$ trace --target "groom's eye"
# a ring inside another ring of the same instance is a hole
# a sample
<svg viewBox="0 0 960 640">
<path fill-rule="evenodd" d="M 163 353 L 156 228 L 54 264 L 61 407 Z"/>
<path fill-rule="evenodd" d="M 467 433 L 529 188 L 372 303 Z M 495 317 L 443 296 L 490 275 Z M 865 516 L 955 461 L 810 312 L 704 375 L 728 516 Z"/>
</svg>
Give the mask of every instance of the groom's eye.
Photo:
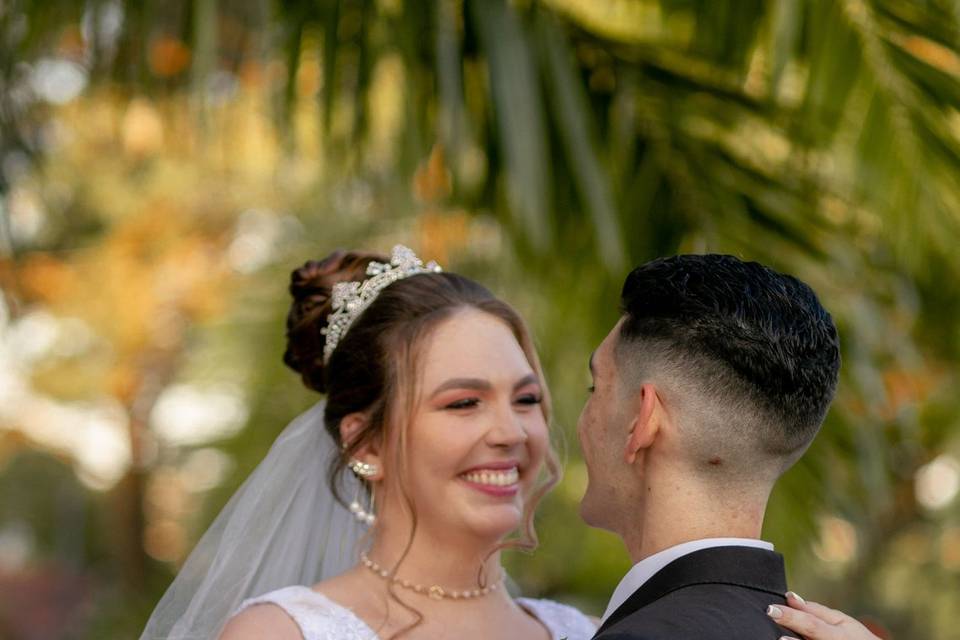
<svg viewBox="0 0 960 640">
<path fill-rule="evenodd" d="M 592 394 L 595 390 L 595 385 L 589 385 L 587 388 L 588 392 Z"/>
</svg>

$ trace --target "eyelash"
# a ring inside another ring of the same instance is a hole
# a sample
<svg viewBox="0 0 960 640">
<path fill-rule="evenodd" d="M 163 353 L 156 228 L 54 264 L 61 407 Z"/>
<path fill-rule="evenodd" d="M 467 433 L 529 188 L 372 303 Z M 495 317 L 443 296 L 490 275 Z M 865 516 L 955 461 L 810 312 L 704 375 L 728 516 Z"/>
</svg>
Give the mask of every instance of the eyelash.
<svg viewBox="0 0 960 640">
<path fill-rule="evenodd" d="M 475 407 L 479 402 L 479 400 L 475 398 L 468 398 L 451 403 L 444 408 L 454 410 L 459 410 L 471 408 Z"/>
<path fill-rule="evenodd" d="M 451 410 L 462 410 L 476 407 L 481 401 L 477 398 L 466 398 L 449 404 L 444 408 Z M 530 406 L 537 405 L 542 403 L 542 396 L 533 394 L 528 394 L 516 399 L 519 404 Z"/>
</svg>

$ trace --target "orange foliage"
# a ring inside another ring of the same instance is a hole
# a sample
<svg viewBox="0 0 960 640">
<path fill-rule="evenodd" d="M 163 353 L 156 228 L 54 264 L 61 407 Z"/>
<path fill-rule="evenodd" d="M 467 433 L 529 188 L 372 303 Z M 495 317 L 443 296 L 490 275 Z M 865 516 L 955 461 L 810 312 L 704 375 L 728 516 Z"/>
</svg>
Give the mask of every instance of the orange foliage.
<svg viewBox="0 0 960 640">
<path fill-rule="evenodd" d="M 145 156 L 161 151 L 164 138 L 164 124 L 156 108 L 148 101 L 140 97 L 131 101 L 123 117 L 121 129 L 124 149 L 129 154 L 135 156 Z"/>
<path fill-rule="evenodd" d="M 930 39 L 917 35 L 912 35 L 907 37 L 900 37 L 892 38 L 917 58 L 946 73 L 956 76 L 960 76 L 960 58 L 955 51 Z"/>
<path fill-rule="evenodd" d="M 420 164 L 413 178 L 413 194 L 419 200 L 425 203 L 437 203 L 450 195 L 452 190 L 451 175 L 446 165 L 444 152 L 441 144 L 435 144 L 428 158 Z"/>
<path fill-rule="evenodd" d="M 887 399 L 886 413 L 891 419 L 898 414 L 900 410 L 906 406 L 918 404 L 925 402 L 931 393 L 938 387 L 942 380 L 942 374 L 930 367 L 922 369 L 910 370 L 889 368 L 883 371 L 883 378 Z"/>
<path fill-rule="evenodd" d="M 106 382 L 107 391 L 121 402 L 125 406 L 130 406 L 135 399 L 142 377 L 136 369 L 134 369 L 130 362 L 117 362 L 111 369 L 108 374 Z"/>
<path fill-rule="evenodd" d="M 263 85 L 268 71 L 263 64 L 253 60 L 245 60 L 240 66 L 238 73 L 240 84 L 247 89 L 254 89 Z"/>
<path fill-rule="evenodd" d="M 95 325 L 112 336 L 116 346 L 124 353 L 134 353 L 149 346 L 170 348 L 179 343 L 185 324 L 210 317 L 222 308 L 222 281 L 228 274 L 214 241 L 205 236 L 205 231 L 179 207 L 165 201 L 146 204 L 143 210 L 118 224 L 84 265 L 82 269 L 96 289 L 76 302 L 96 316 Z"/>
<path fill-rule="evenodd" d="M 75 61 L 79 61 L 83 60 L 86 47 L 80 26 L 76 24 L 72 24 L 65 27 L 60 34 L 57 44 L 57 51 L 59 55 Z"/>
<path fill-rule="evenodd" d="M 82 318 L 110 343 L 121 361 L 146 349 L 172 349 L 180 343 L 183 331 L 190 323 L 211 318 L 224 309 L 224 281 L 229 275 L 218 237 L 220 230 L 203 228 L 201 217 L 192 217 L 183 208 L 167 202 L 149 202 L 140 210 L 112 227 L 97 245 L 88 250 L 70 255 L 68 260 L 46 253 L 31 254 L 23 260 L 18 270 L 17 279 L 27 299 L 43 302 L 56 310 Z M 139 376 L 119 363 L 107 383 L 118 398 L 131 398 Z"/>
<path fill-rule="evenodd" d="M 24 258 L 17 269 L 16 277 L 23 294 L 28 300 L 43 302 L 53 306 L 65 298 L 81 284 L 78 280 L 77 273 L 72 265 L 51 254 L 43 253 L 32 253 Z"/>
<path fill-rule="evenodd" d="M 275 197 L 272 169 L 249 180 L 235 181 L 231 170 L 249 168 L 242 154 L 197 154 L 182 141 L 191 139 L 194 123 L 187 100 L 157 101 L 142 97 L 130 98 L 106 91 L 60 108 L 61 124 L 70 132 L 59 151 L 48 159 L 44 176 L 70 194 L 69 210 L 56 203 L 49 207 L 51 229 L 70 220 L 75 211 L 91 222 L 82 238 L 63 237 L 68 250 L 30 251 L 0 262 L 0 284 L 19 301 L 44 305 L 57 316 L 81 319 L 95 337 L 86 353 L 71 355 L 69 363 L 53 352 L 51 362 L 37 365 L 33 381 L 55 397 L 75 399 L 109 394 L 129 409 L 173 377 L 190 328 L 225 312 L 234 272 L 227 257 L 237 215 L 253 202 Z M 187 56 L 180 43 L 163 39 L 152 42 L 153 64 L 184 64 Z M 235 128 L 214 126 L 210 131 L 209 148 L 237 137 Z M 245 72 L 252 82 L 268 80 L 267 69 L 250 65 Z M 51 384 L 66 367 L 72 367 L 77 383 Z M 252 102 L 235 106 L 236 122 L 258 108 Z M 265 129 L 263 146 L 269 149 L 273 140 Z M 23 188 L 41 190 L 29 182 Z M 161 72 L 174 72 L 170 65 Z"/>
<path fill-rule="evenodd" d="M 171 77 L 178 74 L 188 67 L 191 57 L 190 49 L 179 39 L 167 36 L 156 38 L 152 43 L 149 52 L 149 65 L 152 72 L 156 75 L 162 77 Z"/>
<path fill-rule="evenodd" d="M 470 216 L 464 211 L 453 211 L 451 212 L 428 212 L 421 215 L 418 219 L 418 242 L 422 255 L 428 256 L 442 264 L 448 264 L 450 253 L 456 253 L 468 245 Z"/>
</svg>

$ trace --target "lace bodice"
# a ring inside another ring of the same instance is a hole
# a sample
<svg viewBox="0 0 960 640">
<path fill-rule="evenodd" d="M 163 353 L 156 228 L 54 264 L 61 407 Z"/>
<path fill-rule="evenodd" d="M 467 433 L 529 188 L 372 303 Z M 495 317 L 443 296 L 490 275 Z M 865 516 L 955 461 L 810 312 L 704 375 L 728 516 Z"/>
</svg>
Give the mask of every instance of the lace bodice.
<svg viewBox="0 0 960 640">
<path fill-rule="evenodd" d="M 365 623 L 348 609 L 305 586 L 290 586 L 244 601 L 237 612 L 255 604 L 271 603 L 283 608 L 298 625 L 305 640 L 379 640 L 375 632 Z M 517 602 L 546 626 L 550 631 L 554 640 L 589 640 L 596 631 L 595 623 L 575 608 L 549 600 L 518 598 Z"/>
</svg>

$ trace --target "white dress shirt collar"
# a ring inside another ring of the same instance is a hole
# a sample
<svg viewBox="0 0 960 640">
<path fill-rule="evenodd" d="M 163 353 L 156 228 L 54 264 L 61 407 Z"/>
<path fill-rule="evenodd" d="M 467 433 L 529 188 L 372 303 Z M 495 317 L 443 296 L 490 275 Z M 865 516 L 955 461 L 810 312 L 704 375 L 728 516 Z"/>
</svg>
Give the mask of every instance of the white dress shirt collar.
<svg viewBox="0 0 960 640">
<path fill-rule="evenodd" d="M 739 546 L 754 547 L 772 551 L 775 546 L 762 540 L 742 538 L 712 538 L 686 542 L 666 549 L 645 558 L 633 566 L 627 573 L 615 589 L 604 614 L 601 620 L 601 624 L 635 592 L 652 577 L 667 565 L 677 559 L 690 553 L 708 548 L 726 546 Z"/>
</svg>

